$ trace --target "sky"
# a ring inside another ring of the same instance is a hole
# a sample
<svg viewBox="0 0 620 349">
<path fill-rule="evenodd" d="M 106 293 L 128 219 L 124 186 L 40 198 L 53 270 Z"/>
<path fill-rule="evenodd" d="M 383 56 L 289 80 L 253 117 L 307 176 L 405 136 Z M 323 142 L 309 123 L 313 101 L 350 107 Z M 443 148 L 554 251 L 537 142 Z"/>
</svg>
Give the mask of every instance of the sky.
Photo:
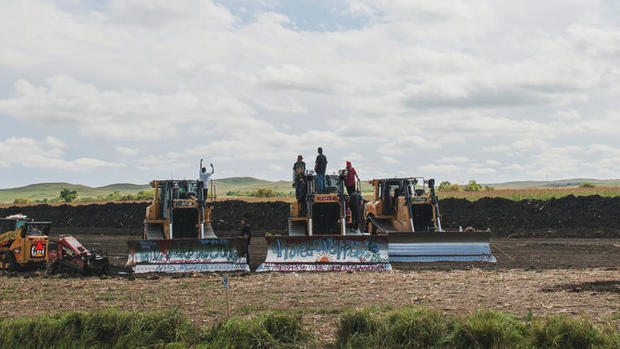
<svg viewBox="0 0 620 349">
<path fill-rule="evenodd" d="M 363 179 L 394 176 L 424 176 L 463 184 L 472 179 L 484 183 L 571 178 L 620 178 L 620 2 L 611 0 L 479 1 L 373 0 L 278 0 L 125 0 L 0 1 L 0 188 L 7 188 L 41 182 L 68 182 L 97 186 L 115 183 L 146 183 L 153 178 L 196 178 L 201 157 L 215 165 L 215 178 L 246 176 L 272 180 L 289 179 L 296 154 L 302 154 L 311 168 L 319 145 L 328 159 L 328 171 L 340 169 L 348 159 Z"/>
</svg>

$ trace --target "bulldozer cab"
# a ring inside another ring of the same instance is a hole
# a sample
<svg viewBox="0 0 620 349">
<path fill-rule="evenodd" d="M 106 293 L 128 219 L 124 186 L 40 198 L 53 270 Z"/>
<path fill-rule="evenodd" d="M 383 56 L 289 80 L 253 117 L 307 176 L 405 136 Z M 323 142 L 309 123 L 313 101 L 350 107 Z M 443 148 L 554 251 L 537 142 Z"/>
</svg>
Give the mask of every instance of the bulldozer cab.
<svg viewBox="0 0 620 349">
<path fill-rule="evenodd" d="M 346 194 L 344 182 L 345 173 L 342 169 L 338 174 L 325 175 L 325 188 L 323 192 L 318 192 L 315 183 L 315 177 L 313 171 L 307 171 L 303 176 L 303 183 L 305 183 L 305 193 L 303 200 L 293 203 L 291 207 L 291 216 L 289 220 L 289 235 L 345 235 L 358 229 L 353 223 L 352 215 L 361 213 L 361 195 L 357 194 L 350 196 Z"/>
<path fill-rule="evenodd" d="M 154 192 L 154 201 L 147 209 L 147 213 L 145 221 L 145 239 L 199 238 L 204 236 L 205 223 L 209 224 L 206 232 L 210 234 L 210 214 L 214 196 L 208 197 L 201 181 L 193 180 L 159 180 L 150 182 Z"/>
<path fill-rule="evenodd" d="M 421 177 L 410 177 L 408 178 L 400 178 L 378 179 L 369 181 L 375 188 L 374 201 L 370 202 L 366 205 L 367 215 L 372 215 L 372 219 L 382 220 L 377 224 L 388 223 L 392 226 L 383 230 L 410 231 L 435 231 L 439 229 L 438 216 L 436 206 L 436 198 L 434 192 L 434 179 L 427 180 Z"/>
</svg>

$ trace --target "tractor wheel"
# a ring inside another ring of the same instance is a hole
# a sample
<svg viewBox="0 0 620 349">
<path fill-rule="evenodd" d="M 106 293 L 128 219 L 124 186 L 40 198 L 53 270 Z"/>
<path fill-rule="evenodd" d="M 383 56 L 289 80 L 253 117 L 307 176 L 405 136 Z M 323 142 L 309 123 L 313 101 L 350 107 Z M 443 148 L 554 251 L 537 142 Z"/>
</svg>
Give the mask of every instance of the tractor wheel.
<svg viewBox="0 0 620 349">
<path fill-rule="evenodd" d="M 12 252 L 8 251 L 6 251 L 0 257 L 2 261 L 3 268 L 7 268 L 5 269 L 9 271 L 17 271 L 19 266 Z"/>
<path fill-rule="evenodd" d="M 8 269 L 8 258 L 6 253 L 4 252 L 0 252 L 0 269 Z"/>
<path fill-rule="evenodd" d="M 54 261 L 47 266 L 46 270 L 46 274 L 50 275 L 57 274 L 58 274 L 59 268 L 58 261 Z"/>
</svg>

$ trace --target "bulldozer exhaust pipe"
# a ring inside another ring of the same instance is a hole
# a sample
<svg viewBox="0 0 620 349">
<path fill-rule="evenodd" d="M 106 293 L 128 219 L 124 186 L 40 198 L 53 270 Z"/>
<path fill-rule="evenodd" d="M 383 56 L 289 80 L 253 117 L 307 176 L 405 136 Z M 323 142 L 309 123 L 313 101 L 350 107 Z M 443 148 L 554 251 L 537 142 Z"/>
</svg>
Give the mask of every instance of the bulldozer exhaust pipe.
<svg viewBox="0 0 620 349">
<path fill-rule="evenodd" d="M 203 221 L 200 225 L 200 229 L 201 239 L 204 239 L 205 238 L 204 231 L 204 223 Z"/>
<path fill-rule="evenodd" d="M 309 218 L 308 223 L 308 232 L 309 236 L 312 236 L 313 234 L 313 229 L 312 218 Z"/>
</svg>

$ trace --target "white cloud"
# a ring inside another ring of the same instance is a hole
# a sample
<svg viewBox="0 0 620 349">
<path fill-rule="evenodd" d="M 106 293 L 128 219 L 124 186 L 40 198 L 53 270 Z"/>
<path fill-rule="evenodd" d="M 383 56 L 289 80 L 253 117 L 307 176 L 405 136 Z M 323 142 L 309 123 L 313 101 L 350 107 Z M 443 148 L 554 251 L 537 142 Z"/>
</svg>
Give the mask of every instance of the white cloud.
<svg viewBox="0 0 620 349">
<path fill-rule="evenodd" d="M 492 166 L 499 166 L 503 164 L 499 161 L 493 160 L 487 160 L 486 159 L 485 164 Z"/>
<path fill-rule="evenodd" d="M 122 146 L 119 146 L 115 147 L 115 149 L 119 154 L 127 156 L 133 156 L 138 154 L 139 153 L 139 149 Z"/>
<path fill-rule="evenodd" d="M 485 175 L 492 174 L 497 172 L 495 169 L 486 167 L 473 167 L 468 169 L 468 172 L 472 174 L 481 175 Z"/>
<path fill-rule="evenodd" d="M 486 152 L 506 152 L 511 150 L 511 149 L 508 145 L 502 144 L 498 144 L 500 145 L 496 145 L 485 147 L 482 149 Z"/>
<path fill-rule="evenodd" d="M 550 145 L 549 143 L 543 140 L 534 138 L 529 138 L 531 139 L 523 139 L 516 141 L 511 144 L 513 148 L 521 151 L 530 150 L 541 150 L 549 147 Z"/>
<path fill-rule="evenodd" d="M 400 161 L 392 157 L 388 156 L 382 156 L 381 159 L 385 162 L 391 164 L 400 164 Z"/>
<path fill-rule="evenodd" d="M 431 164 L 427 165 L 419 166 L 420 170 L 430 174 L 436 173 L 455 172 L 462 170 L 462 167 L 456 165 L 450 164 L 444 164 L 440 165 L 436 164 Z"/>
<path fill-rule="evenodd" d="M 124 167 L 123 163 L 115 163 L 93 158 L 83 157 L 67 160 L 63 158 L 64 152 L 62 149 L 66 146 L 59 140 L 52 137 L 48 137 L 42 142 L 32 138 L 22 137 L 10 137 L 3 140 L 0 139 L 0 162 L 4 168 L 8 168 L 17 165 L 29 168 L 52 169 L 68 171 L 89 172 L 99 168 L 109 168 Z"/>
<path fill-rule="evenodd" d="M 504 170 L 511 171 L 521 171 L 525 169 L 525 167 L 520 164 L 513 164 L 503 167 Z"/>
<path fill-rule="evenodd" d="M 469 158 L 462 156 L 458 156 L 456 157 L 443 157 L 437 160 L 437 162 L 442 163 L 467 163 L 471 161 Z"/>
</svg>

